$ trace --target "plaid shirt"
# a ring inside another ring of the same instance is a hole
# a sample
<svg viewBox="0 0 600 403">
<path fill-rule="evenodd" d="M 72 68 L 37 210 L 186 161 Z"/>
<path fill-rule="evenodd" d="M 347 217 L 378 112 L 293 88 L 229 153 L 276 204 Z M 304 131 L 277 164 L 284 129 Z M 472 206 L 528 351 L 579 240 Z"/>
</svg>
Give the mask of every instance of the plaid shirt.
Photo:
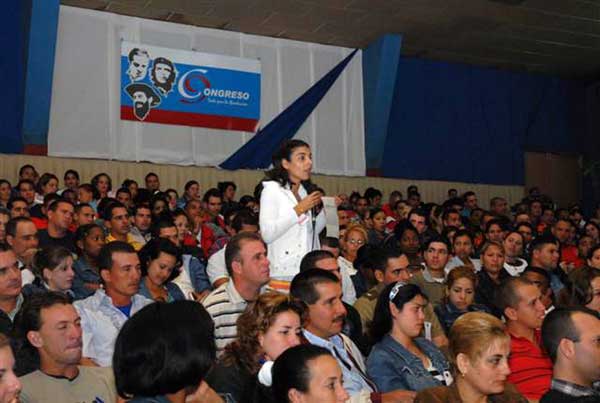
<svg viewBox="0 0 600 403">
<path fill-rule="evenodd" d="M 569 382 L 557 379 L 552 379 L 551 385 L 551 389 L 561 392 L 570 396 L 576 397 L 595 396 L 599 396 L 600 398 L 600 393 L 596 390 L 592 388 L 585 387 Z"/>
</svg>

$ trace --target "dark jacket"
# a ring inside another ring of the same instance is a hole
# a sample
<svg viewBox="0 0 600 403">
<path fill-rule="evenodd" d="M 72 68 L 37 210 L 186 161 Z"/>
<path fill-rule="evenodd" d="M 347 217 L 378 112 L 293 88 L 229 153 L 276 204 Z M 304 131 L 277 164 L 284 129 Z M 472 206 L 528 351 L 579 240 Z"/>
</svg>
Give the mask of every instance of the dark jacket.
<svg viewBox="0 0 600 403">
<path fill-rule="evenodd" d="M 5 311 L 0 310 L 0 333 L 2 333 L 5 335 L 9 335 L 12 331 L 13 327 L 13 323 L 9 316 L 4 312 Z"/>
<path fill-rule="evenodd" d="M 210 371 L 205 379 L 209 386 L 215 390 L 220 395 L 232 402 L 241 402 L 245 390 L 248 389 L 253 381 L 254 376 L 239 364 L 226 365 L 221 358 L 217 363 Z"/>
<path fill-rule="evenodd" d="M 344 302 L 343 304 L 346 309 L 347 314 L 346 315 L 342 332 L 352 340 L 366 357 L 370 349 L 368 341 L 364 334 L 361 321 L 360 316 L 358 312 L 353 306 L 348 304 Z"/>
<path fill-rule="evenodd" d="M 44 283 L 42 279 L 36 276 L 32 283 L 25 285 L 22 289 L 22 293 L 25 298 L 35 294 L 41 294 L 51 292 Z M 63 294 L 69 298 L 70 302 L 73 302 L 74 298 L 73 292 L 69 290 Z"/>
<path fill-rule="evenodd" d="M 449 334 L 451 328 L 453 324 L 459 317 L 468 312 L 480 312 L 491 313 L 491 310 L 487 306 L 480 304 L 471 304 L 468 309 L 464 311 L 457 308 L 450 302 L 446 302 L 448 303 L 441 304 L 435 307 L 434 310 L 439 320 L 443 327 L 446 334 Z"/>
<path fill-rule="evenodd" d="M 210 371 L 205 380 L 227 403 L 275 403 L 272 394 L 271 389 L 259 383 L 256 375 L 251 374 L 244 368 L 240 365 L 225 365 L 221 359 Z"/>
<path fill-rule="evenodd" d="M 545 394 L 544 394 L 540 400 L 540 403 L 596 403 L 600 402 L 600 396 L 595 396 L 575 397 L 556 390 L 551 389 Z"/>
<path fill-rule="evenodd" d="M 351 278 L 353 284 L 356 292 L 356 298 L 358 298 L 368 291 L 369 287 L 368 286 L 368 282 L 367 280 L 361 272 L 360 270 L 357 270 L 356 274 L 352 275 Z"/>
<path fill-rule="evenodd" d="M 499 286 L 492 279 L 487 273 L 483 267 L 477 274 L 478 280 L 475 296 L 475 302 L 487 306 L 496 317 L 501 318 L 503 313 L 495 306 L 496 293 Z M 511 276 L 510 274 L 504 269 L 502 269 L 499 276 L 500 281 Z"/>
<path fill-rule="evenodd" d="M 1 310 L 0 311 L 0 333 L 2 333 L 5 335 L 10 336 L 12 332 L 13 328 L 13 322 L 7 313 Z M 26 296 L 21 293 L 21 295 L 23 298 L 20 307 L 26 298 Z M 19 306 L 19 301 L 17 298 L 17 306 Z"/>
<path fill-rule="evenodd" d="M 417 393 L 415 403 L 463 403 L 455 383 L 450 386 L 442 386 L 426 389 Z M 488 403 L 528 403 L 528 400 L 521 395 L 512 384 L 507 383 L 504 392 L 500 394 L 492 395 L 488 396 Z"/>
<path fill-rule="evenodd" d="M 155 396 L 153 397 L 134 397 L 133 399 L 129 400 L 128 399 L 128 403 L 170 403 L 170 400 L 165 396 Z"/>
</svg>

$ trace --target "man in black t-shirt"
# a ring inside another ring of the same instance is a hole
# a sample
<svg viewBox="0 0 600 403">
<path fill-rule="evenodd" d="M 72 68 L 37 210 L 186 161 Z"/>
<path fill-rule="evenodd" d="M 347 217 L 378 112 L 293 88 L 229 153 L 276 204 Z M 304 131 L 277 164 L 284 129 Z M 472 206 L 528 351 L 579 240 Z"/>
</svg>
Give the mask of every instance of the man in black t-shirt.
<svg viewBox="0 0 600 403">
<path fill-rule="evenodd" d="M 21 271 L 19 270 L 17 257 L 13 251 L 5 244 L 0 244 L 0 332 L 7 334 L 11 332 L 13 325 L 13 320 L 23 301 L 23 297 L 21 293 Z"/>
<path fill-rule="evenodd" d="M 74 207 L 72 203 L 64 199 L 60 199 L 50 204 L 47 211 L 48 221 L 48 225 L 47 229 L 39 231 L 39 247 L 44 248 L 52 246 L 62 246 L 74 253 L 76 252 L 74 237 L 73 233 L 69 229 L 73 221 Z"/>
</svg>

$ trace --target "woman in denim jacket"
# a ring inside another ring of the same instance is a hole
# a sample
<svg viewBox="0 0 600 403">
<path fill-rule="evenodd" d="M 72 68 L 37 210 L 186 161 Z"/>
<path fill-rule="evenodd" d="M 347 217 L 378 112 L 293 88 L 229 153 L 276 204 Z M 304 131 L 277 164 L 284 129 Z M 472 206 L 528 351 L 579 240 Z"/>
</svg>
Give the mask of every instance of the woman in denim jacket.
<svg viewBox="0 0 600 403">
<path fill-rule="evenodd" d="M 387 286 L 379 297 L 370 331 L 371 338 L 375 344 L 367 360 L 367 370 L 368 374 L 382 393 L 399 389 L 417 391 L 427 388 L 451 384 L 452 380 L 449 370 L 449 364 L 441 351 L 432 343 L 419 335 L 424 325 L 424 309 L 428 303 L 427 297 L 417 285 L 398 282 Z"/>
</svg>

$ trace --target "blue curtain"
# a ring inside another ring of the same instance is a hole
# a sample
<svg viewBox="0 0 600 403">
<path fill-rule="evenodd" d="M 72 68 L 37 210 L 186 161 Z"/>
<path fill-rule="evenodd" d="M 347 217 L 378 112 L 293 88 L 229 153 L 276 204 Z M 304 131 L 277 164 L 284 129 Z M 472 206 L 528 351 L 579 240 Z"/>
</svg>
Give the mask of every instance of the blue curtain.
<svg viewBox="0 0 600 403">
<path fill-rule="evenodd" d="M 581 137 L 585 132 L 585 87 L 581 82 L 564 80 L 558 78 L 497 70 L 465 65 L 401 57 L 399 66 L 395 92 L 382 163 L 383 176 L 415 179 L 453 181 L 506 185 L 519 185 L 524 183 L 524 151 L 580 153 Z"/>
<path fill-rule="evenodd" d="M 324 76 L 265 127 L 259 130 L 256 135 L 220 165 L 221 168 L 230 170 L 241 169 L 265 169 L 270 165 L 272 155 L 282 141 L 293 137 L 313 111 L 335 82 L 357 51 L 355 50 Z"/>
</svg>

